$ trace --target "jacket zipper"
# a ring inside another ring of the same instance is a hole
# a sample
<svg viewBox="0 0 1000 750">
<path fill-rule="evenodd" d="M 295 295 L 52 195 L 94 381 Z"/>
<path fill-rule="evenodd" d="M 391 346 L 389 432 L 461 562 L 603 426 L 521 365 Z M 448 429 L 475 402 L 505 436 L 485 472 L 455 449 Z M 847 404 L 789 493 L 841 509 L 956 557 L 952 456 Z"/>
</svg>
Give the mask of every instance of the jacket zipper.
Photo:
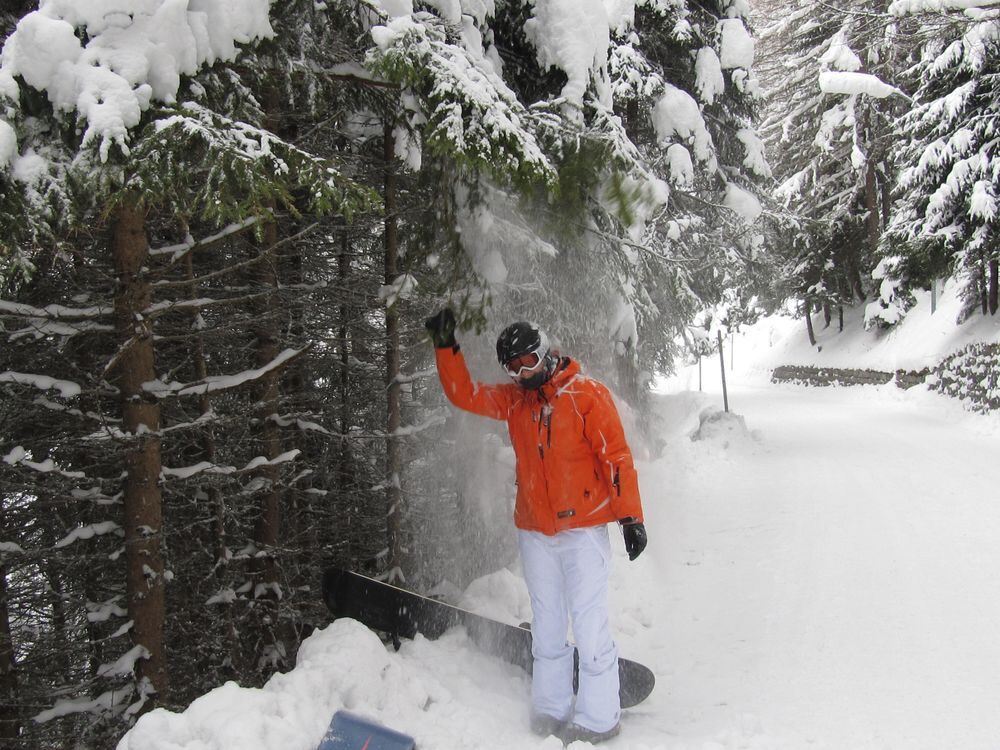
<svg viewBox="0 0 1000 750">
<path fill-rule="evenodd" d="M 550 492 L 545 460 L 544 451 L 541 440 L 542 423 L 545 418 L 544 411 L 544 406 L 540 406 L 536 419 L 538 423 L 537 435 L 542 474 L 545 487 L 546 499 L 546 503 L 549 507 L 550 515 L 553 520 L 553 532 L 558 530 L 555 520 L 557 511 L 553 506 Z M 540 389 L 538 393 L 541 401 L 546 405 L 549 403 Z M 548 443 L 551 448 L 551 418 L 549 415 L 549 436 Z"/>
</svg>

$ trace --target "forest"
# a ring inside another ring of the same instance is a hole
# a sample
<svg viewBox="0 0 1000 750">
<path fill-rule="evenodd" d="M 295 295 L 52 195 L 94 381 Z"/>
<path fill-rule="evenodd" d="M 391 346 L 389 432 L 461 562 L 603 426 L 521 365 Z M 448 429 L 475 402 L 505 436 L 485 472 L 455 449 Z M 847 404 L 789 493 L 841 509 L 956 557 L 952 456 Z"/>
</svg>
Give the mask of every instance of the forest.
<svg viewBox="0 0 1000 750">
<path fill-rule="evenodd" d="M 998 13 L 984 0 L 840 0 L 424 0 L 6 0 L 0 7 L 0 661 L 0 747 L 107 747 L 151 707 L 180 707 L 227 679 L 253 686 L 294 665 L 298 644 L 328 619 L 317 590 L 323 569 L 335 564 L 425 592 L 444 581 L 461 586 L 514 554 L 494 531 L 510 513 L 512 466 L 502 460 L 502 432 L 482 428 L 472 441 L 440 391 L 423 320 L 446 304 L 457 310 L 462 342 L 482 379 L 500 379 L 491 349 L 498 330 L 515 319 L 542 322 L 557 345 L 611 385 L 638 432 L 653 435 L 643 403 L 653 379 L 762 315 L 783 309 L 802 317 L 804 329 L 842 324 L 844 306 L 865 305 L 867 326 L 889 328 L 905 318 L 916 292 L 952 278 L 964 286 L 964 317 L 998 312 Z"/>
</svg>

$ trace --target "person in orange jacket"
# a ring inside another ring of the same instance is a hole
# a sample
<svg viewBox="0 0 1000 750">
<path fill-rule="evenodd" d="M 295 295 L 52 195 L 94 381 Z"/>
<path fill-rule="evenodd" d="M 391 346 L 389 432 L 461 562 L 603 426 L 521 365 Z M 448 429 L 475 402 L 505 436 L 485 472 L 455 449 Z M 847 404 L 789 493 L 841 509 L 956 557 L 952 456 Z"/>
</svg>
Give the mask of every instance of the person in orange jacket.
<svg viewBox="0 0 1000 750">
<path fill-rule="evenodd" d="M 612 395 L 603 384 L 583 374 L 577 361 L 553 353 L 543 332 L 531 323 L 517 322 L 504 329 L 497 341 L 497 358 L 513 382 L 495 386 L 473 382 L 455 336 L 455 315 L 446 307 L 424 323 L 435 345 L 437 369 L 446 396 L 459 409 L 506 422 L 516 458 L 516 498 L 514 516 L 524 573 L 532 606 L 533 664 L 531 729 L 539 735 L 556 734 L 567 743 L 578 740 L 597 742 L 616 736 L 620 729 L 618 651 L 610 632 L 607 602 L 610 549 L 607 523 L 620 523 L 629 560 L 635 560 L 647 544 L 636 471 Z M 570 621 L 580 658 L 578 694 L 573 697 L 573 649 L 565 639 Z"/>
</svg>

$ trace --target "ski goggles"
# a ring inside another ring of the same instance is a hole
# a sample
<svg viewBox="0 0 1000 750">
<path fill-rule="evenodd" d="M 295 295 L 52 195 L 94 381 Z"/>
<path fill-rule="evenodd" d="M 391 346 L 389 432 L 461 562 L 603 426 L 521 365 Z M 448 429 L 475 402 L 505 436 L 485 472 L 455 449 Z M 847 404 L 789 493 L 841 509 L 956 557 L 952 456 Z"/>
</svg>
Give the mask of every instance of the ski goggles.
<svg viewBox="0 0 1000 750">
<path fill-rule="evenodd" d="M 538 349 L 518 356 L 508 362 L 504 365 L 505 369 L 510 376 L 515 378 L 520 376 L 525 371 L 531 371 L 536 369 L 542 361 L 543 357 L 540 346 Z"/>
</svg>

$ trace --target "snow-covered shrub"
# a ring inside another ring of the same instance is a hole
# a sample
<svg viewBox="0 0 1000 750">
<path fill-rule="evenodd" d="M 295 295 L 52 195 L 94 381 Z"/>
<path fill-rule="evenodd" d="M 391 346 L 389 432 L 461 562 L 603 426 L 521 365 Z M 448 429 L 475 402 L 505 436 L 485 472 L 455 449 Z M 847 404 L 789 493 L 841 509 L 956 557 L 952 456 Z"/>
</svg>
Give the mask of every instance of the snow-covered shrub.
<svg viewBox="0 0 1000 750">
<path fill-rule="evenodd" d="M 961 400 L 971 410 L 985 413 L 991 411 L 1000 410 L 1000 344 L 986 344 L 981 343 L 971 345 L 949 356 L 935 368 L 927 383 L 935 390 Z"/>
<path fill-rule="evenodd" d="M 915 302 L 914 296 L 905 283 L 904 259 L 899 256 L 890 256 L 879 261 L 872 273 L 872 277 L 878 285 L 878 298 L 865 307 L 865 326 L 869 328 L 874 326 L 889 327 L 899 322 Z"/>
</svg>

